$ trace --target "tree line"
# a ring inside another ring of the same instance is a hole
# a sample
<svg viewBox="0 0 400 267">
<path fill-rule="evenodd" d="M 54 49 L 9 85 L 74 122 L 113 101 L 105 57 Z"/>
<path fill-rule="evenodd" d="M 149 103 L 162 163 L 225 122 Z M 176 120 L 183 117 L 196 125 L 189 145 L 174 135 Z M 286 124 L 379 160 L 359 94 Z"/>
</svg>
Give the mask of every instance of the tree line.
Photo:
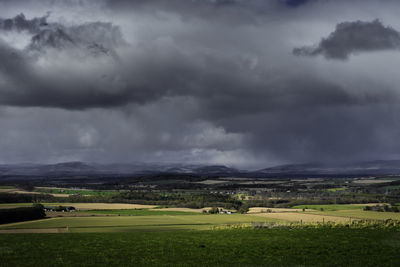
<svg viewBox="0 0 400 267">
<path fill-rule="evenodd" d="M 46 217 L 46 216 L 43 205 L 37 204 L 32 207 L 26 207 L 7 209 L 0 209 L 0 224 L 10 223 L 24 221 L 42 219 Z"/>
</svg>

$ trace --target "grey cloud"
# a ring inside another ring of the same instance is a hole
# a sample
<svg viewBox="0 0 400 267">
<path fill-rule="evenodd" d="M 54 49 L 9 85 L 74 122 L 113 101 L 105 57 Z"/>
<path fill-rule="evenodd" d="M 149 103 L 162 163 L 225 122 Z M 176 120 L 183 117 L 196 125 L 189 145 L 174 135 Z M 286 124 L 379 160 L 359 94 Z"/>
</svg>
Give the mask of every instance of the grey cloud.
<svg viewBox="0 0 400 267">
<path fill-rule="evenodd" d="M 68 109 L 107 108 L 122 106 L 132 103 L 142 104 L 154 101 L 167 96 L 192 96 L 201 99 L 212 99 L 209 103 L 218 107 L 222 103 L 226 109 L 232 108 L 232 114 L 239 110 L 234 106 L 243 106 L 242 99 L 248 99 L 244 104 L 252 103 L 248 109 L 272 110 L 283 106 L 296 107 L 303 105 L 307 105 L 311 102 L 329 103 L 358 101 L 333 85 L 324 84 L 320 89 L 313 85 L 305 88 L 312 93 L 301 93 L 303 88 L 296 90 L 291 87 L 291 81 L 270 82 L 256 78 L 260 74 L 248 68 L 243 66 L 242 62 L 234 57 L 224 58 L 203 53 L 192 55 L 183 54 L 177 47 L 162 47 L 162 51 L 154 44 L 148 44 L 144 47 L 137 48 L 135 55 L 128 51 L 124 56 L 125 61 L 117 61 L 106 59 L 107 65 L 96 70 L 95 65 L 101 62 L 101 58 L 86 58 L 84 63 L 75 58 L 70 59 L 71 53 L 68 46 L 58 46 L 57 56 L 66 63 L 67 68 L 42 70 L 36 66 L 35 58 L 30 57 L 26 52 L 13 49 L 4 44 L 1 50 L 3 70 L 8 76 L 8 84 L 0 89 L 1 101 L 3 105 L 47 107 L 56 107 Z M 73 44 L 82 34 L 73 34 L 61 39 L 48 38 L 52 45 L 57 44 L 61 40 Z M 57 64 L 51 53 L 38 56 L 53 64 Z M 76 73 L 73 66 L 87 64 L 84 73 Z M 327 98 L 325 93 L 317 93 L 325 89 L 331 92 L 331 97 Z M 46 30 L 41 29 L 39 34 L 47 34 Z M 74 36 L 74 40 L 67 37 Z M 44 49 L 49 46 L 40 46 Z M 245 107 L 242 112 L 247 112 Z"/>
<path fill-rule="evenodd" d="M 392 98 L 381 93 L 371 93 L 369 97 L 365 94 L 358 95 L 347 91 L 339 85 L 312 77 L 289 76 L 284 80 L 273 81 L 273 76 L 265 76 L 265 79 L 258 80 L 258 75 L 249 70 L 243 69 L 238 62 L 214 58 L 210 61 L 207 55 L 197 55 L 195 59 L 184 55 L 176 51 L 167 56 L 163 56 L 152 50 L 143 49 L 144 56 L 132 57 L 134 65 L 115 62 L 112 70 L 99 68 L 107 74 L 96 71 L 89 71 L 83 75 L 79 75 L 73 72 L 55 72 L 52 77 L 44 76 L 37 73 L 32 62 L 21 55 L 18 59 L 13 58 L 13 52 L 8 53 L 9 59 L 3 62 L 4 68 L 8 71 L 9 79 L 16 84 L 9 85 L 16 90 L 0 90 L 2 97 L 0 102 L 5 105 L 47 107 L 55 107 L 68 109 L 109 108 L 123 106 L 130 103 L 143 104 L 154 102 L 164 97 L 191 96 L 205 102 L 206 111 L 211 117 L 218 116 L 236 116 L 234 114 L 253 113 L 286 109 L 294 110 L 311 105 L 316 106 L 337 106 L 358 105 L 391 100 Z M 25 78 L 21 83 L 22 69 Z M 70 75 L 76 79 L 70 81 Z"/>
<path fill-rule="evenodd" d="M 5 105 L 26 106 L 46 106 L 68 108 L 84 108 L 102 106 L 114 106 L 126 104 L 136 97 L 136 101 L 142 101 L 133 89 L 129 92 L 120 88 L 124 85 L 119 85 L 119 95 L 111 90 L 119 83 L 114 71 L 108 71 L 113 66 L 117 68 L 119 58 L 116 49 L 126 45 L 119 28 L 110 23 L 98 22 L 92 22 L 79 25 L 65 26 L 59 23 L 47 23 L 47 16 L 28 20 L 22 13 L 12 19 L 5 19 L 0 22 L 0 30 L 7 32 L 26 32 L 32 35 L 29 45 L 23 50 L 16 49 L 4 42 L 0 42 L 0 74 L 4 75 L 6 81 L 0 89 L 1 104 Z M 43 60 L 56 65 L 58 60 L 73 60 L 74 64 L 82 65 L 81 60 L 85 59 L 93 64 L 100 63 L 103 56 L 108 63 L 106 67 L 97 69 L 101 73 L 89 70 L 94 69 L 90 65 L 87 77 L 82 73 L 76 73 L 73 68 L 67 66 L 57 70 L 50 69 L 46 70 L 36 64 L 38 60 Z M 112 74 L 112 77 L 105 74 Z"/>
<path fill-rule="evenodd" d="M 279 0 L 271 0 L 267 1 L 261 0 L 195 0 L 191 1 L 183 0 L 169 0 L 168 2 L 161 0 L 136 0 L 132 1 L 128 0 L 106 0 L 105 5 L 109 8 L 123 13 L 129 10 L 135 9 L 145 13 L 152 14 L 157 16 L 157 12 L 167 11 L 178 15 L 186 21 L 193 21 L 198 19 L 202 20 L 206 19 L 229 25 L 233 27 L 241 25 L 258 25 L 265 20 L 280 20 L 279 16 L 276 12 L 280 12 L 292 9 L 295 5 L 289 4 L 293 1 Z"/>
<path fill-rule="evenodd" d="M 36 17 L 28 20 L 23 13 L 21 13 L 13 18 L 5 19 L 0 18 L 0 30 L 8 32 L 16 31 L 17 32 L 21 32 L 25 31 L 32 34 L 31 42 L 27 48 L 27 49 L 40 51 L 49 48 L 63 49 L 71 47 L 77 47 L 83 49 L 88 49 L 98 54 L 102 52 L 107 54 L 111 50 L 115 55 L 115 48 L 126 44 L 126 43 L 119 28 L 111 23 L 99 22 L 90 22 L 78 25 L 67 26 L 60 23 L 50 23 L 47 21 L 50 15 L 50 13 L 42 17 Z"/>
<path fill-rule="evenodd" d="M 313 108 L 307 108 L 293 112 L 278 111 L 272 114 L 261 114 L 255 117 L 262 125 L 257 126 L 249 123 L 248 126 L 253 134 L 250 143 L 253 151 L 262 156 L 266 151 L 272 153 L 275 157 L 283 160 L 307 162 L 312 161 L 345 161 L 357 159 L 369 160 L 382 157 L 386 157 L 399 149 L 395 140 L 399 130 L 398 125 L 394 125 L 396 107 L 392 105 L 384 105 L 374 104 L 374 105 L 354 107 L 354 106 L 325 108 L 321 107 Z M 247 124 L 241 122 L 242 127 Z"/>
<path fill-rule="evenodd" d="M 385 26 L 378 20 L 370 22 L 357 21 L 353 22 L 344 22 L 337 25 L 335 30 L 329 37 L 322 39 L 318 45 L 314 47 L 306 47 L 296 48 L 292 51 L 295 55 L 306 56 L 313 56 L 322 55 L 328 59 L 338 59 L 342 60 L 347 59 L 350 55 L 364 52 L 368 52 L 388 50 L 398 50 L 400 47 L 400 33 L 391 27 Z"/>
<path fill-rule="evenodd" d="M 45 16 L 38 18 L 34 18 L 30 20 L 26 19 L 25 15 L 22 13 L 12 18 L 5 19 L 1 18 L 0 19 L 0 29 L 7 31 L 27 31 L 33 34 L 37 34 L 40 31 L 41 27 L 48 26 L 47 19 L 49 15 L 49 14 Z"/>
<path fill-rule="evenodd" d="M 303 5 L 282 0 L 192 1 L 179 0 L 93 1 L 51 1 L 29 1 L 32 12 L 23 3 L 29 0 L 0 1 L 13 8 L 0 10 L 1 17 L 23 21 L 0 31 L 0 161 L 49 161 L 80 160 L 110 162 L 127 161 L 166 161 L 256 165 L 264 167 L 272 162 L 389 158 L 400 154 L 397 140 L 400 132 L 398 116 L 399 90 L 398 65 L 400 54 L 390 50 L 386 53 L 369 53 L 343 64 L 326 60 L 316 61 L 294 56 L 290 53 L 294 45 L 318 39 L 339 21 L 352 21 L 358 18 L 369 21 L 378 16 L 397 29 L 400 24 L 397 14 L 385 16 L 394 7 L 380 12 L 382 5 L 373 0 L 357 1 L 309 1 Z M 352 43 L 341 54 L 332 50 L 330 43 L 349 43 L 339 29 L 321 47 L 320 55 L 326 56 L 349 55 L 365 51 Z M 371 25 L 384 30 L 384 37 L 390 36 L 390 28 L 377 26 L 379 22 L 355 22 L 369 34 Z M 14 19 L 21 11 L 29 16 Z M 344 6 L 349 10 L 346 14 L 339 12 Z M 51 10 L 51 17 L 41 16 Z M 113 50 L 116 56 L 106 55 Z M 347 26 L 353 30 L 353 22 Z"/>
<path fill-rule="evenodd" d="M 151 39 L 134 46 L 126 44 L 118 27 L 110 23 L 97 22 L 68 26 L 58 23 L 48 23 L 45 17 L 28 20 L 20 15 L 16 21 L 23 20 L 21 30 L 29 28 L 35 33 L 27 51 L 3 52 L 3 58 L 7 53 L 8 59 L 2 61 L 3 71 L 7 72 L 8 82 L 0 91 L 1 98 L 0 102 L 4 105 L 27 107 L 52 107 L 68 109 L 113 108 L 127 105 L 131 103 L 140 104 L 150 103 L 166 97 L 190 96 L 197 99 L 209 108 L 204 111 L 210 118 L 232 116 L 239 114 L 255 113 L 285 109 L 295 110 L 306 106 L 333 106 L 364 105 L 370 103 L 386 101 L 391 98 L 381 92 L 362 94 L 351 93 L 335 82 L 326 81 L 309 73 L 306 69 L 302 73 L 287 72 L 286 66 L 275 67 L 273 72 L 266 72 L 263 66 L 250 65 L 234 52 L 223 53 L 220 47 L 211 42 L 211 49 L 201 50 L 195 53 L 187 53 L 184 49 L 202 48 L 203 43 L 186 43 L 188 38 L 192 38 L 192 34 L 170 41 L 163 41 Z M 107 52 L 106 47 L 114 47 L 117 53 L 122 53 L 122 60 L 115 60 L 111 57 L 102 58 Z M 29 52 L 35 46 L 48 53 L 32 57 Z M 37 66 L 37 59 L 50 63 L 50 68 L 43 69 Z M 75 45 L 88 44 L 83 53 L 75 53 Z M 285 73 L 284 79 L 276 79 L 276 73 Z M 52 65 L 58 65 L 57 61 L 63 61 L 62 68 L 53 68 Z M 59 49 L 57 53 L 50 53 L 52 48 Z M 83 68 L 81 72 L 76 72 L 74 67 Z M 13 59 L 12 54 L 19 54 L 18 59 Z M 209 38 L 209 33 L 204 32 L 204 37 Z M 207 42 L 203 39 L 198 42 Z"/>
<path fill-rule="evenodd" d="M 307 3 L 308 2 L 310 1 L 308 0 L 284 0 L 284 3 L 289 6 L 292 7 L 298 7 Z"/>
</svg>

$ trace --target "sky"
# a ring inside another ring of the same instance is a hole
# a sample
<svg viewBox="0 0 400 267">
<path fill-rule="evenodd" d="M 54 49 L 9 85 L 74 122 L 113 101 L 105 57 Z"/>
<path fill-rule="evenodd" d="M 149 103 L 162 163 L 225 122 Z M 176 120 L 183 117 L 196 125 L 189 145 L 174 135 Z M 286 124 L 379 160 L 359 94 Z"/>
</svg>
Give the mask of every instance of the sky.
<svg viewBox="0 0 400 267">
<path fill-rule="evenodd" d="M 70 161 L 109 163 L 149 162 L 200 164 L 219 164 L 250 169 L 288 163 L 361 161 L 400 158 L 400 87 L 400 34 L 399 1 L 388 0 L 94 0 L 0 0 L 0 164 L 25 162 L 50 163 Z"/>
</svg>

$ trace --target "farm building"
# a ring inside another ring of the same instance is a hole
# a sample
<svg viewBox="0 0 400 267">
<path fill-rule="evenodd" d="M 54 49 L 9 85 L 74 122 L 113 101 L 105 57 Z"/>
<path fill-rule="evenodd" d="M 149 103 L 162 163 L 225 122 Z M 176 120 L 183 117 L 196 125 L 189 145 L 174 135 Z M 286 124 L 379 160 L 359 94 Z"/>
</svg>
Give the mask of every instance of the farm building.
<svg viewBox="0 0 400 267">
<path fill-rule="evenodd" d="M 72 206 L 56 206 L 58 207 L 52 206 L 44 206 L 45 211 L 49 211 L 64 212 L 71 212 L 76 210 L 76 208 Z"/>
</svg>

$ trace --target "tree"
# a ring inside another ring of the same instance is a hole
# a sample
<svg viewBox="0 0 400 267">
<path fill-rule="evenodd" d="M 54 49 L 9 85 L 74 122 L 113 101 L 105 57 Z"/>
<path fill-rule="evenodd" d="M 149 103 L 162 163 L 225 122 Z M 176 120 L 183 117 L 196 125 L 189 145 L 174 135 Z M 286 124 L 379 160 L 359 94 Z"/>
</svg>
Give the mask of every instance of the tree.
<svg viewBox="0 0 400 267">
<path fill-rule="evenodd" d="M 241 214 L 244 214 L 248 212 L 249 211 L 249 207 L 247 205 L 243 205 L 239 208 L 238 212 Z"/>
<path fill-rule="evenodd" d="M 210 214 L 218 214 L 219 213 L 219 209 L 216 207 L 214 207 L 212 208 L 208 211 Z"/>
<path fill-rule="evenodd" d="M 384 205 L 383 208 L 385 212 L 389 212 L 390 210 L 389 206 L 388 205 Z"/>
<path fill-rule="evenodd" d="M 42 204 L 38 203 L 34 204 L 33 207 L 37 209 L 41 209 L 44 210 L 44 206 Z"/>
</svg>

